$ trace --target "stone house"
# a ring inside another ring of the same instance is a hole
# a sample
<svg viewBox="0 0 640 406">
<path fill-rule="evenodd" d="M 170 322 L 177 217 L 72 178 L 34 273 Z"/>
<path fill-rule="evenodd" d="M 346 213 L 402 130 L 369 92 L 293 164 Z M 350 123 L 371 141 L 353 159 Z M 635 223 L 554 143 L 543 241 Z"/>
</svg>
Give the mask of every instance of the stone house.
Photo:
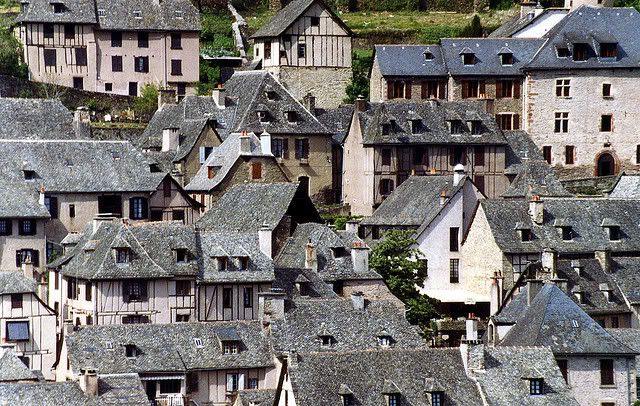
<svg viewBox="0 0 640 406">
<path fill-rule="evenodd" d="M 634 39 L 634 33 L 640 29 L 640 14 L 633 8 L 595 8 L 582 6 L 568 14 L 554 29 L 545 36 L 547 40 L 536 55 L 524 68 L 527 77 L 525 105 L 526 117 L 524 128 L 543 152 L 546 160 L 557 169 L 562 176 L 582 177 L 614 175 L 622 171 L 638 171 L 639 155 L 640 148 L 634 137 L 637 128 L 632 112 L 636 104 L 636 94 L 632 91 L 638 79 L 637 61 L 640 50 Z"/>
<path fill-rule="evenodd" d="M 151 83 L 163 88 L 173 88 L 179 96 L 195 93 L 195 84 L 199 79 L 199 45 L 200 17 L 196 8 L 186 0 L 156 1 L 149 3 L 133 0 L 116 4 L 108 0 L 85 2 L 78 0 L 69 0 L 52 3 L 44 0 L 32 0 L 21 4 L 21 13 L 16 18 L 17 27 L 15 33 L 24 51 L 23 57 L 28 66 L 31 80 L 92 91 L 137 96 L 144 84 Z"/>
<path fill-rule="evenodd" d="M 180 186 L 166 174 L 156 171 L 129 142 L 114 141 L 64 140 L 5 140 L 0 143 L 0 150 L 8 159 L 5 165 L 6 179 L 17 184 L 21 183 L 45 194 L 41 202 L 49 211 L 51 218 L 45 225 L 45 235 L 48 243 L 47 256 L 68 233 L 79 232 L 98 215 L 124 217 L 136 221 L 182 220 L 190 224 L 200 217 L 200 205 L 188 196 Z"/>
<path fill-rule="evenodd" d="M 258 321 L 245 322 L 190 323 L 155 325 L 89 326 L 79 329 L 68 336 L 65 347 L 69 363 L 59 368 L 60 375 L 70 379 L 77 379 L 81 371 L 90 368 L 101 374 L 115 375 L 124 373 L 137 374 L 142 381 L 148 398 L 153 404 L 186 405 L 193 401 L 199 404 L 226 405 L 231 403 L 238 391 L 246 389 L 256 390 L 275 387 L 277 380 L 270 343 Z"/>
<path fill-rule="evenodd" d="M 2 303 L 0 310 L 0 320 L 1 326 L 0 337 L 4 346 L 12 346 L 15 353 L 26 367 L 32 370 L 41 371 L 46 379 L 53 379 L 53 367 L 57 359 L 56 334 L 56 312 L 51 308 L 38 296 L 37 287 L 31 275 L 24 275 L 20 272 L 2 271 L 0 275 L 0 299 Z M 3 369 L 10 368 L 10 364 L 2 363 Z"/>
<path fill-rule="evenodd" d="M 207 208 L 211 208 L 220 197 L 233 185 L 250 182 L 264 183 L 279 182 L 288 182 L 289 180 L 271 150 L 271 134 L 263 133 L 259 139 L 254 133 L 231 133 L 219 147 L 214 148 L 205 162 L 184 189 Z"/>
<path fill-rule="evenodd" d="M 507 142 L 492 116 L 485 112 L 478 102 L 445 102 L 431 101 L 427 103 L 397 103 L 389 102 L 368 104 L 360 100 L 344 145 L 343 202 L 349 204 L 353 215 L 371 215 L 376 207 L 411 175 L 440 174 L 452 174 L 455 166 L 461 163 L 466 174 L 472 178 L 477 188 L 488 197 L 497 197 L 506 190 L 509 182 L 505 174 L 506 161 L 505 152 Z"/>
<path fill-rule="evenodd" d="M 471 312 L 479 316 L 488 316 L 489 298 L 466 289 L 468 282 L 461 259 L 461 246 L 479 202 L 484 197 L 469 178 L 460 171 L 452 175 L 412 176 L 396 189 L 378 208 L 371 217 L 367 217 L 360 222 L 360 230 L 365 239 L 374 243 L 388 230 L 412 230 L 420 256 L 421 267 L 426 276 L 421 292 L 439 301 L 438 308 L 442 313 L 452 316 L 465 316 Z"/>
<path fill-rule="evenodd" d="M 254 60 L 260 60 L 262 68 L 272 73 L 292 94 L 298 101 L 308 94 L 316 98 L 318 107 L 327 108 L 338 107 L 346 96 L 346 88 L 352 79 L 352 32 L 332 10 L 321 0 L 293 0 L 283 8 L 264 26 L 251 36 L 254 41 Z"/>
<path fill-rule="evenodd" d="M 580 405 L 607 404 L 632 404 L 636 399 L 635 357 L 637 353 L 610 334 L 590 317 L 556 285 L 552 283 L 530 283 L 524 308 L 517 312 L 515 324 L 496 326 L 495 320 L 490 320 L 488 338 L 489 342 L 508 351 L 512 347 L 530 346 L 547 347 L 552 351 L 561 372 L 573 395 Z M 511 305 L 507 304 L 503 312 Z"/>
</svg>

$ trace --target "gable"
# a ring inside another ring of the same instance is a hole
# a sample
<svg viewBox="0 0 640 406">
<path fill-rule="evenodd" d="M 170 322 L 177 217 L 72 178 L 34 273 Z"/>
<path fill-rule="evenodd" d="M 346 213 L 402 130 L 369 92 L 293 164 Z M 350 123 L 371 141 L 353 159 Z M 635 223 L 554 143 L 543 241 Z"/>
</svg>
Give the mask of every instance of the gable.
<svg viewBox="0 0 640 406">
<path fill-rule="evenodd" d="M 328 9 L 325 5 L 320 2 L 315 2 L 301 15 L 292 23 L 284 33 L 286 35 L 321 35 L 344 36 L 350 36 L 350 31 L 339 18 Z M 320 23 L 319 27 L 315 27 L 311 26 L 311 17 L 320 17 Z"/>
</svg>

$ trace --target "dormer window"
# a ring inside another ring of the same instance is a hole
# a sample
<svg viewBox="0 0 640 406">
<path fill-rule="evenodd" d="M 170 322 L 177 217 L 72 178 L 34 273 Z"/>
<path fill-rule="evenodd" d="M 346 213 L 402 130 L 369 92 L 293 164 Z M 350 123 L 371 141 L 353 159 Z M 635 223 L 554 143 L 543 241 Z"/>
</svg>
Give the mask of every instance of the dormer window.
<svg viewBox="0 0 640 406">
<path fill-rule="evenodd" d="M 23 170 L 24 175 L 24 179 L 30 181 L 35 179 L 35 171 L 31 170 Z"/>
<path fill-rule="evenodd" d="M 608 228 L 609 236 L 609 240 L 612 241 L 619 241 L 620 239 L 620 227 L 618 226 L 611 226 L 609 227 Z"/>
<path fill-rule="evenodd" d="M 97 13 L 98 17 L 105 17 L 106 15 L 105 9 L 98 8 Z"/>
<path fill-rule="evenodd" d="M 382 135 L 389 135 L 391 131 L 391 125 L 389 124 L 382 124 Z"/>
<path fill-rule="evenodd" d="M 269 118 L 269 114 L 267 111 L 263 110 L 262 111 L 258 111 L 257 113 L 260 123 L 269 123 L 270 119 Z"/>
<path fill-rule="evenodd" d="M 617 50 L 618 50 L 617 43 L 601 43 L 600 46 L 600 57 L 605 58 L 616 58 L 618 53 Z"/>
<path fill-rule="evenodd" d="M 460 54 L 462 58 L 463 65 L 468 66 L 472 66 L 476 64 L 477 60 L 476 61 L 476 56 L 471 49 L 467 48 L 464 48 L 460 53 Z"/>
<path fill-rule="evenodd" d="M 208 179 L 213 179 L 215 176 L 215 171 L 214 166 L 207 166 L 207 175 Z"/>
<path fill-rule="evenodd" d="M 607 283 L 601 283 L 603 284 L 599 284 L 599 290 L 604 294 L 605 298 L 609 303 L 613 302 L 613 299 L 612 290 Z"/>
<path fill-rule="evenodd" d="M 389 335 L 382 335 L 378 337 L 378 345 L 383 348 L 388 348 L 392 346 L 393 340 L 391 336 Z"/>
<path fill-rule="evenodd" d="M 430 51 L 428 50 L 423 53 L 425 61 L 430 61 L 434 60 L 434 54 Z"/>
<path fill-rule="evenodd" d="M 422 121 L 418 119 L 414 119 L 412 120 L 411 121 L 411 130 L 412 134 L 419 134 L 421 131 L 422 125 Z"/>
<path fill-rule="evenodd" d="M 568 226 L 562 226 L 561 229 L 562 237 L 563 241 L 572 241 L 573 237 L 572 227 Z"/>
<path fill-rule="evenodd" d="M 194 344 L 196 348 L 204 348 L 203 342 L 201 338 L 197 338 L 197 337 L 192 340 L 194 340 Z"/>
<path fill-rule="evenodd" d="M 235 355 L 239 353 L 239 343 L 235 341 L 225 341 L 222 343 L 223 351 L 224 355 Z"/>
<path fill-rule="evenodd" d="M 26 12 L 27 8 L 28 10 L 29 2 L 25 1 L 22 1 L 20 4 L 20 9 L 22 13 Z"/>
<path fill-rule="evenodd" d="M 183 19 L 183 11 L 181 10 L 175 10 L 174 13 L 174 18 L 179 19 Z"/>
<path fill-rule="evenodd" d="M 571 291 L 579 304 L 583 304 L 584 302 L 584 293 L 579 285 L 577 285 L 573 287 Z M 573 326 L 576 327 L 578 326 Z"/>
<path fill-rule="evenodd" d="M 137 19 L 141 19 L 142 17 L 142 11 L 140 10 L 134 10 L 133 13 L 133 17 Z"/>
<path fill-rule="evenodd" d="M 532 234 L 530 229 L 521 229 L 520 231 L 519 229 L 520 238 L 522 242 L 531 242 L 532 240 Z"/>
<path fill-rule="evenodd" d="M 483 132 L 482 122 L 478 120 L 474 120 L 469 122 L 470 124 L 471 134 L 474 135 L 481 135 Z"/>
<path fill-rule="evenodd" d="M 512 53 L 508 53 L 508 52 L 500 55 L 501 63 L 504 66 L 509 66 L 513 65 L 514 61 L 514 58 Z"/>
<path fill-rule="evenodd" d="M 556 47 L 556 50 L 558 58 L 569 58 L 571 55 L 569 48 L 565 46 L 560 46 Z"/>
<path fill-rule="evenodd" d="M 444 393 L 442 392 L 432 392 L 431 395 L 431 406 L 443 406 L 444 404 Z"/>
<path fill-rule="evenodd" d="M 286 111 L 287 120 L 290 124 L 295 123 L 297 123 L 298 119 L 298 115 L 296 111 L 288 111 L 287 113 Z"/>
<path fill-rule="evenodd" d="M 139 351 L 136 345 L 132 344 L 126 344 L 125 346 L 124 344 L 125 350 L 125 354 L 127 358 L 135 358 L 139 355 Z"/>
<path fill-rule="evenodd" d="M 54 14 L 61 14 L 65 11 L 65 7 L 63 3 L 55 2 L 56 3 L 51 3 Z"/>
<path fill-rule="evenodd" d="M 228 270 L 228 258 L 226 257 L 217 257 L 216 259 L 218 271 L 224 271 Z"/>
<path fill-rule="evenodd" d="M 461 120 L 450 120 L 449 123 L 450 129 L 450 133 L 453 135 L 458 135 L 462 134 L 463 130 L 463 124 Z"/>
<path fill-rule="evenodd" d="M 388 400 L 387 404 L 389 405 L 387 406 L 399 406 L 400 404 L 400 395 L 398 394 L 391 394 L 387 395 Z"/>
<path fill-rule="evenodd" d="M 238 265 L 239 269 L 244 271 L 249 269 L 249 257 L 238 257 Z"/>
<path fill-rule="evenodd" d="M 574 43 L 573 56 L 573 60 L 576 61 L 580 62 L 581 61 L 585 61 L 589 59 L 589 45 L 584 43 L 576 43 L 575 45 Z"/>
<path fill-rule="evenodd" d="M 331 347 L 333 343 L 333 337 L 330 335 L 320 335 L 319 337 L 320 341 L 320 345 L 323 347 Z"/>
<path fill-rule="evenodd" d="M 176 263 L 187 263 L 188 261 L 188 253 L 186 249 L 176 249 Z"/>
<path fill-rule="evenodd" d="M 543 395 L 544 393 L 544 379 L 540 378 L 533 378 L 529 380 L 530 391 L 530 395 Z"/>
<path fill-rule="evenodd" d="M 347 257 L 349 254 L 346 248 L 344 247 L 331 247 L 331 251 L 334 258 L 338 258 Z"/>
<path fill-rule="evenodd" d="M 115 249 L 116 259 L 116 263 L 123 264 L 125 264 L 130 262 L 130 250 L 127 248 L 117 248 Z"/>
<path fill-rule="evenodd" d="M 276 92 L 272 90 L 269 90 L 265 92 L 265 94 L 268 100 L 272 100 L 270 101 L 276 100 L 277 96 L 277 94 Z"/>
</svg>

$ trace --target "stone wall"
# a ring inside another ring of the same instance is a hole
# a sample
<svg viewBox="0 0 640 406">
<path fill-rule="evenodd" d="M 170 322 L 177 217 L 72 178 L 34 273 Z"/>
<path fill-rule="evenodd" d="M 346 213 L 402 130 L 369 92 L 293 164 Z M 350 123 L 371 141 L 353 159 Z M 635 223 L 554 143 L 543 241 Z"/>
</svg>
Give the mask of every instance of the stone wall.
<svg viewBox="0 0 640 406">
<path fill-rule="evenodd" d="M 335 108 L 340 106 L 346 97 L 346 88 L 352 79 L 352 69 L 344 67 L 340 68 L 322 67 L 323 68 L 307 67 L 281 67 L 276 74 L 280 81 L 292 94 L 298 100 L 302 100 L 305 95 L 309 93 L 316 97 L 316 106 L 319 108 Z"/>
<path fill-rule="evenodd" d="M 130 128 L 128 127 L 118 127 L 104 128 L 91 126 L 91 138 L 94 140 L 106 140 L 129 141 L 136 146 L 141 136 L 144 131 L 143 127 Z"/>
<path fill-rule="evenodd" d="M 627 359 L 621 357 L 609 356 L 604 356 L 600 357 L 594 356 L 575 356 L 567 357 L 568 377 L 568 385 L 571 389 L 573 395 L 580 405 L 599 405 L 603 402 L 609 402 L 619 405 L 626 405 L 632 403 L 632 399 L 635 399 L 636 390 L 635 369 L 635 363 L 633 358 Z M 608 385 L 604 386 L 600 384 L 600 359 L 614 359 L 614 385 Z"/>
</svg>

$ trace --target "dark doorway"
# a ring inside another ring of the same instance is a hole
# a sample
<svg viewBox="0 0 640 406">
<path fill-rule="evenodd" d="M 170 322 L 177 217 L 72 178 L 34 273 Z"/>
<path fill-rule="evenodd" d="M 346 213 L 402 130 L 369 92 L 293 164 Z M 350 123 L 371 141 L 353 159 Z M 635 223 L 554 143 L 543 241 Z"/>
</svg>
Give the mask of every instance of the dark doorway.
<svg viewBox="0 0 640 406">
<path fill-rule="evenodd" d="M 146 393 L 149 400 L 155 400 L 156 398 L 157 386 L 157 382 L 155 381 L 147 381 L 146 384 Z"/>
<path fill-rule="evenodd" d="M 597 176 L 610 176 L 615 175 L 615 161 L 612 155 L 608 153 L 604 153 L 598 158 L 597 165 Z"/>
<path fill-rule="evenodd" d="M 138 96 L 138 83 L 136 82 L 129 82 L 129 96 Z"/>
<path fill-rule="evenodd" d="M 73 88 L 76 89 L 82 90 L 84 88 L 83 85 L 83 78 L 81 77 L 74 77 L 73 80 Z"/>
</svg>

